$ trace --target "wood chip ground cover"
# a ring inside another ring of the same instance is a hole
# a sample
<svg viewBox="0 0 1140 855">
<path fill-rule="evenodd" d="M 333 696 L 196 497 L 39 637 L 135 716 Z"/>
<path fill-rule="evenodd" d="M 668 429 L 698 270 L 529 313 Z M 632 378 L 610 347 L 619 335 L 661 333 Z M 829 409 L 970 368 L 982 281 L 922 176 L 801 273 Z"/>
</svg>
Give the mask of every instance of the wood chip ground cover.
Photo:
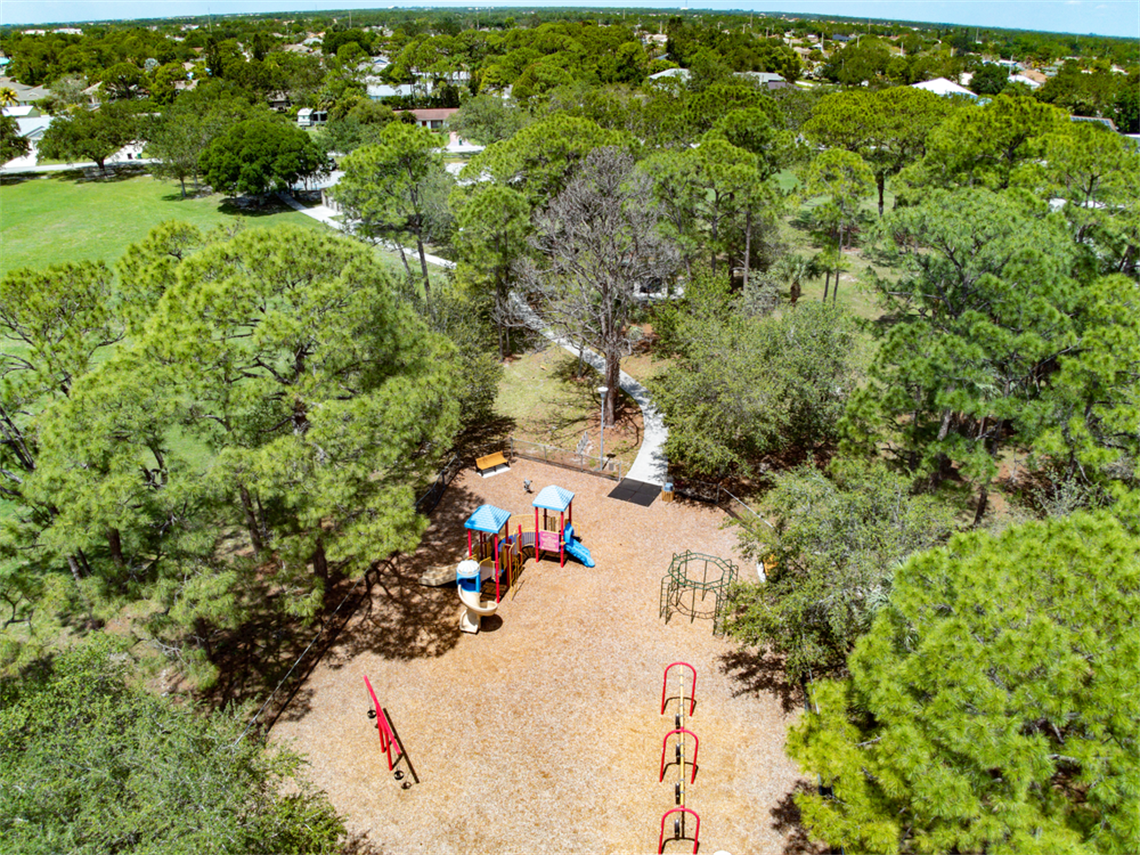
<svg viewBox="0 0 1140 855">
<path fill-rule="evenodd" d="M 677 501 L 644 508 L 606 498 L 614 482 L 529 461 L 517 461 L 509 472 L 485 479 L 468 469 L 449 488 L 418 551 L 381 573 L 366 602 L 282 714 L 270 736 L 306 752 L 313 776 L 351 826 L 388 853 L 559 853 L 655 851 L 662 813 L 673 806 L 674 768 L 658 783 L 662 739 L 673 726 L 674 701 L 665 717 L 658 712 L 663 668 L 676 659 L 690 662 L 698 669 L 697 711 L 688 724 L 701 740 L 698 771 L 686 802 L 702 817 L 701 852 L 751 853 L 803 851 L 802 831 L 795 825 L 790 793 L 805 784 L 783 752 L 785 730 L 803 702 L 785 683 L 777 666 L 712 635 L 710 622 L 674 616 L 667 626 L 658 616 L 659 585 L 674 552 L 693 549 L 733 559 L 747 578 L 753 571 L 735 552 L 736 539 L 720 509 Z M 522 479 L 531 479 L 535 492 L 552 482 L 575 492 L 574 519 L 598 566 L 527 561 L 513 596 L 509 592 L 479 635 L 462 635 L 458 628 L 459 603 L 454 586 L 427 589 L 416 582 L 427 569 L 458 563 L 465 551 L 464 520 L 481 503 L 510 509 L 515 524 L 534 517 Z M 421 782 L 404 790 L 387 772 L 369 710 L 362 674 L 368 675 L 407 749 Z M 666 843 L 665 852 L 691 852 L 691 842 Z"/>
</svg>

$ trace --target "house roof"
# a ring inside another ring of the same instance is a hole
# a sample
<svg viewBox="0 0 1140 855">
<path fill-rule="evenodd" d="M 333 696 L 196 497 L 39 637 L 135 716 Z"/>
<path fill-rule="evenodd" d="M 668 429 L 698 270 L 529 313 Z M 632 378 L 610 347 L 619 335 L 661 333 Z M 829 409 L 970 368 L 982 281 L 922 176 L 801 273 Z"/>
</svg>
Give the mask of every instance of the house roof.
<svg viewBox="0 0 1140 855">
<path fill-rule="evenodd" d="M 401 110 L 393 111 L 396 113 L 411 113 L 418 121 L 446 120 L 458 111 L 458 108 L 425 108 L 423 109 Z"/>
<path fill-rule="evenodd" d="M 413 95 L 413 88 L 411 84 L 403 84 L 396 86 L 392 86 L 385 84 L 367 84 L 367 94 L 369 98 L 374 99 L 393 97 L 405 97 Z"/>
<path fill-rule="evenodd" d="M 1108 118 L 1073 115 L 1069 117 L 1071 121 L 1080 122 L 1089 122 L 1102 124 L 1113 131 L 1117 131 L 1117 127 L 1114 121 Z"/>
<path fill-rule="evenodd" d="M 689 69 L 681 68 L 670 68 L 648 76 L 648 80 L 658 80 L 670 78 L 677 78 L 686 83 L 690 79 L 691 73 Z"/>
<path fill-rule="evenodd" d="M 499 532 L 508 521 L 511 515 L 509 511 L 491 505 L 485 504 L 476 509 L 466 521 L 464 525 L 466 529 L 494 534 Z"/>
<path fill-rule="evenodd" d="M 534 507 L 561 512 L 565 511 L 571 503 L 574 497 L 574 493 L 563 488 L 553 485 L 548 485 L 538 494 L 532 503 Z"/>
<path fill-rule="evenodd" d="M 52 121 L 52 117 L 41 116 L 26 118 L 19 118 L 16 120 L 18 129 L 18 135 L 34 141 L 39 139 Z"/>
<path fill-rule="evenodd" d="M 764 72 L 750 72 L 738 72 L 735 76 L 751 79 L 763 84 L 775 82 L 786 82 L 782 76 L 776 73 Z"/>
<path fill-rule="evenodd" d="M 19 102 L 24 103 L 32 102 L 50 97 L 51 93 L 47 90 L 41 87 L 35 86 L 28 86 L 8 77 L 0 77 L 0 86 L 12 89 L 16 94 Z"/>
<path fill-rule="evenodd" d="M 34 114 L 38 115 L 36 107 L 32 105 L 18 105 L 3 108 L 2 112 L 4 116 L 15 118 L 30 118 Z"/>
<path fill-rule="evenodd" d="M 968 89 L 943 77 L 939 77 L 931 80 L 913 84 L 911 88 L 921 89 L 933 92 L 941 96 L 959 95 L 968 97 L 974 99 L 978 98 L 976 94 Z"/>
</svg>

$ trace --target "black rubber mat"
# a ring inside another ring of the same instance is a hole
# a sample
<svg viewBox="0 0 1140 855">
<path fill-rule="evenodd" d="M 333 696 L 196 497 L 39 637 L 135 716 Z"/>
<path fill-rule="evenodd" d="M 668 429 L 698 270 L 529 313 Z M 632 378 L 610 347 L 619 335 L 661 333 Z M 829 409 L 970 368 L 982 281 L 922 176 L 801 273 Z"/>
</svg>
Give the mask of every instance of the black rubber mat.
<svg viewBox="0 0 1140 855">
<path fill-rule="evenodd" d="M 633 480 L 627 478 L 619 483 L 616 488 L 607 497 L 633 503 L 645 507 L 649 507 L 662 491 L 661 485 Z"/>
</svg>

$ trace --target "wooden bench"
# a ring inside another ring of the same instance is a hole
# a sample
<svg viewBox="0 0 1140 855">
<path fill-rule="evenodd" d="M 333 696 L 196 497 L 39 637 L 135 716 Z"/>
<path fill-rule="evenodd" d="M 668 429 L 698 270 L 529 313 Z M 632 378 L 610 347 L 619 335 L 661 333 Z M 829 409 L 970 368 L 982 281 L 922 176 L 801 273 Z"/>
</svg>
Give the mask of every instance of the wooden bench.
<svg viewBox="0 0 1140 855">
<path fill-rule="evenodd" d="M 476 469 L 481 475 L 485 475 L 490 471 L 497 470 L 500 466 L 509 469 L 509 463 L 503 452 L 497 452 L 477 458 Z"/>
</svg>

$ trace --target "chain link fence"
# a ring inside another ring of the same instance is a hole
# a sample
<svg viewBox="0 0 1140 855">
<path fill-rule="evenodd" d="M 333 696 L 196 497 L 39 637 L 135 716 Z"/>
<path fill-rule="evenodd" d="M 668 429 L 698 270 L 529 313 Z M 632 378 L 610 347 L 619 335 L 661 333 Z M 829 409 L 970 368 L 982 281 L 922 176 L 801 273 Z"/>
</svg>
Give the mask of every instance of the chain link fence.
<svg viewBox="0 0 1140 855">
<path fill-rule="evenodd" d="M 620 460 L 612 458 L 602 459 L 592 455 L 510 437 L 510 455 L 543 462 L 554 465 L 598 475 L 618 481 L 622 480 L 627 469 Z"/>
</svg>

